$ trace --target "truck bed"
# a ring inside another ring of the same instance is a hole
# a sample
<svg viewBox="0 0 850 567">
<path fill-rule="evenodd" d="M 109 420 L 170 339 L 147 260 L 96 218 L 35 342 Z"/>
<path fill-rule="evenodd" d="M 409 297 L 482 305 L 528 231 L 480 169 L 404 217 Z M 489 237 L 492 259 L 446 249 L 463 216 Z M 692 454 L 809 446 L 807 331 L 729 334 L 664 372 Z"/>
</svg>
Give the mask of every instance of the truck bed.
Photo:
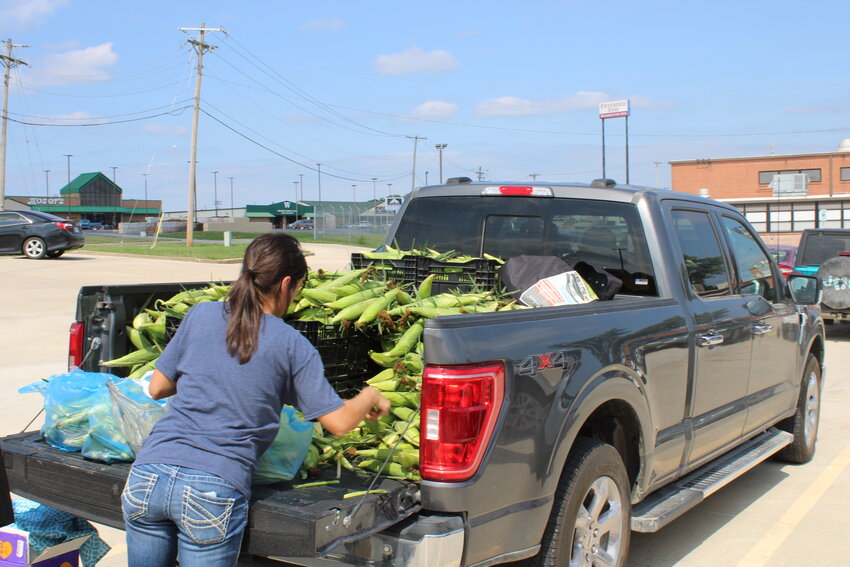
<svg viewBox="0 0 850 567">
<path fill-rule="evenodd" d="M 377 481 L 374 489 L 386 490 L 388 494 L 369 494 L 354 518 L 346 519 L 358 505 L 359 497 L 344 499 L 346 492 L 367 490 L 372 475 L 359 475 L 343 469 L 339 484 L 295 489 L 287 482 L 255 487 L 248 524 L 243 542 L 243 552 L 251 555 L 302 557 L 319 555 L 339 543 L 349 542 L 392 526 L 419 510 L 418 486 L 414 483 L 383 478 Z M 11 492 L 101 524 L 123 529 L 120 498 L 130 467 L 129 463 L 104 464 L 84 459 L 81 454 L 63 451 L 48 445 L 37 430 L 13 435 L 0 439 L 0 444 Z M 326 471 L 324 480 L 333 478 L 336 471 Z"/>
</svg>

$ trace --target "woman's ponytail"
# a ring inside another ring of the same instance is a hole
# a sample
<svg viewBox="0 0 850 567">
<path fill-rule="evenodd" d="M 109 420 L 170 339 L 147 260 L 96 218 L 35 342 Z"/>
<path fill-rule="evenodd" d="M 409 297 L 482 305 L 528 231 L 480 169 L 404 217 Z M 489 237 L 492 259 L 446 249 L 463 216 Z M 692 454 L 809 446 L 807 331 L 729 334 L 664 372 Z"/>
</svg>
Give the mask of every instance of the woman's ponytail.
<svg viewBox="0 0 850 567">
<path fill-rule="evenodd" d="M 293 290 L 298 280 L 306 276 L 307 266 L 297 240 L 284 233 L 266 233 L 253 240 L 246 249 L 241 272 L 237 280 L 232 284 L 228 297 L 228 310 L 230 314 L 226 336 L 226 344 L 229 354 L 238 358 L 241 365 L 247 363 L 258 348 L 258 340 L 265 300 L 272 294 L 276 293 L 283 277 L 291 276 Z"/>
</svg>

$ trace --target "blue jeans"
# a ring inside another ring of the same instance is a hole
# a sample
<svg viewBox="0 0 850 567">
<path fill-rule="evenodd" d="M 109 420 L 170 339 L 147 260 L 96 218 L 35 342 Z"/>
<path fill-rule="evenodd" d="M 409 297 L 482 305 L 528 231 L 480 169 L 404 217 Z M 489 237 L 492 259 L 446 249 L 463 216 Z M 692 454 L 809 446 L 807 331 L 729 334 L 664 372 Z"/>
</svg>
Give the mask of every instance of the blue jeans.
<svg viewBox="0 0 850 567">
<path fill-rule="evenodd" d="M 236 565 L 242 538 L 247 523 L 249 504 L 247 498 L 222 478 L 202 471 L 166 464 L 149 464 L 132 467 L 121 498 L 128 550 L 128 567 L 172 567 L 178 557 L 181 567 L 231 567 Z"/>
</svg>

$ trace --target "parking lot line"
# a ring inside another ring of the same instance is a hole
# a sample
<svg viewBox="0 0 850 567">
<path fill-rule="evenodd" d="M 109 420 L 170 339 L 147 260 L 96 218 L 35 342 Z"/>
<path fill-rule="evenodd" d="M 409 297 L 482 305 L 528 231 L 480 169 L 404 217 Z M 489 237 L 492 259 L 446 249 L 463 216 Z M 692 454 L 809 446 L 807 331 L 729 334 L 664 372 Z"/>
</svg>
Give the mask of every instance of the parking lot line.
<svg viewBox="0 0 850 567">
<path fill-rule="evenodd" d="M 772 557 L 790 535 L 838 478 L 841 473 L 850 465 L 850 447 L 846 447 L 825 469 L 788 509 L 779 520 L 777 520 L 764 536 L 736 566 L 741 567 L 762 567 L 767 565 Z"/>
</svg>

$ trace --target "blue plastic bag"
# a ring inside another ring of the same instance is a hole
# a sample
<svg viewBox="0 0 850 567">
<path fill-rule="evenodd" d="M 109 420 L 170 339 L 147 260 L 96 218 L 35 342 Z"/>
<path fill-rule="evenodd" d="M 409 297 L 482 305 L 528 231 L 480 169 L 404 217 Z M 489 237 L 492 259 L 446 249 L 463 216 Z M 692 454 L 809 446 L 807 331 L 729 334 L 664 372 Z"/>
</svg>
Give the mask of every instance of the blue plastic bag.
<svg viewBox="0 0 850 567">
<path fill-rule="evenodd" d="M 134 381 L 103 373 L 94 373 L 75 369 L 65 374 L 57 375 L 19 389 L 20 393 L 39 392 L 44 395 L 45 423 L 41 429 L 46 441 L 54 447 L 68 451 L 81 451 L 84 457 L 108 463 L 115 461 L 131 461 L 135 459 L 135 451 L 122 430 L 123 421 L 135 418 L 113 409 L 113 397 L 110 393 L 110 387 L 125 400 L 143 409 L 150 408 L 150 412 L 142 412 L 155 421 L 165 412 L 162 406 L 145 394 L 141 386 Z"/>
<path fill-rule="evenodd" d="M 312 438 L 313 424 L 304 420 L 300 413 L 294 408 L 290 406 L 284 406 L 281 414 L 280 427 L 275 439 L 270 446 L 260 458 L 254 471 L 253 484 L 269 484 L 277 482 L 291 480 L 298 472 L 307 454 Z"/>
</svg>

